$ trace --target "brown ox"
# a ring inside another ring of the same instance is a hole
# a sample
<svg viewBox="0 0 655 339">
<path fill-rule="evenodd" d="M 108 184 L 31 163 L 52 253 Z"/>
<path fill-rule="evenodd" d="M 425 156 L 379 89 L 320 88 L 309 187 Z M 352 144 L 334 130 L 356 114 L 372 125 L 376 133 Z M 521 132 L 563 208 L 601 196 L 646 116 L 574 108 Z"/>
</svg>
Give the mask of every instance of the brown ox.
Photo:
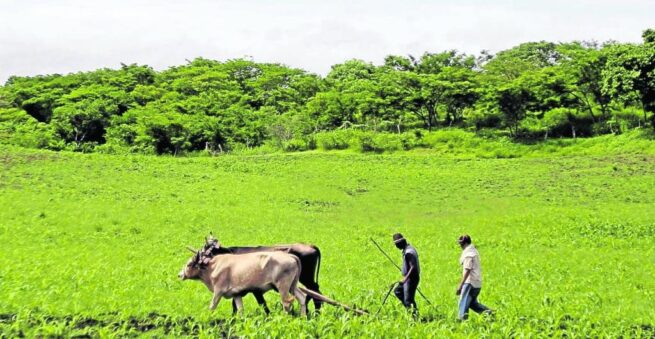
<svg viewBox="0 0 655 339">
<path fill-rule="evenodd" d="M 300 303 L 301 315 L 306 316 L 306 297 L 297 287 L 302 265 L 296 256 L 281 252 L 261 252 L 242 254 L 229 254 L 219 255 L 212 258 L 204 256 L 198 251 L 189 261 L 179 274 L 181 280 L 188 279 L 201 280 L 213 294 L 209 309 L 214 310 L 222 297 L 233 298 L 240 313 L 243 309 L 242 296 L 250 292 L 262 293 L 272 289 L 279 291 L 284 310 L 289 312 L 294 298 Z"/>
<path fill-rule="evenodd" d="M 232 247 L 223 247 L 220 243 L 214 236 L 210 234 L 206 241 L 202 251 L 203 255 L 210 256 L 229 254 L 241 254 L 257 252 L 275 252 L 279 251 L 297 256 L 300 260 L 302 269 L 300 275 L 299 282 L 307 288 L 316 292 L 320 293 L 318 281 L 321 257 L 321 253 L 318 247 L 313 245 L 299 243 L 286 245 L 261 246 L 249 247 L 238 246 Z M 253 294 L 258 302 L 264 309 L 267 314 L 269 313 L 263 294 L 253 290 Z M 321 301 L 307 295 L 307 303 L 313 299 L 315 304 L 315 308 L 318 312 L 322 305 Z M 236 303 L 233 301 L 233 311 L 236 312 Z"/>
</svg>

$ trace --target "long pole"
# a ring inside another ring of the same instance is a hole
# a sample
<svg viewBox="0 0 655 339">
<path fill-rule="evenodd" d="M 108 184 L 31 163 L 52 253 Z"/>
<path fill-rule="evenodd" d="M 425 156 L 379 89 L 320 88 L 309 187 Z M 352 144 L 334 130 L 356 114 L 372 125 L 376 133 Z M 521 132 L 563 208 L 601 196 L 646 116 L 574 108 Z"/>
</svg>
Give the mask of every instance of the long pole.
<svg viewBox="0 0 655 339">
<path fill-rule="evenodd" d="M 307 289 L 303 287 L 299 287 L 300 290 L 316 299 L 317 299 L 329 304 L 340 307 L 348 311 L 350 311 L 360 315 L 365 315 L 370 313 L 366 310 L 358 309 L 344 304 L 337 301 L 331 299 L 315 291 Z"/>
<path fill-rule="evenodd" d="M 373 238 L 369 238 L 379 250 L 396 268 L 402 272 L 402 271 L 401 267 L 396 264 L 393 260 L 381 247 Z M 430 305 L 432 305 L 432 304 L 417 286 L 417 291 L 426 302 Z"/>
<path fill-rule="evenodd" d="M 388 291 L 383 299 L 381 306 L 375 314 L 375 316 L 377 316 L 385 304 L 391 292 L 396 286 L 398 283 L 399 282 L 394 282 L 390 287 Z"/>
</svg>

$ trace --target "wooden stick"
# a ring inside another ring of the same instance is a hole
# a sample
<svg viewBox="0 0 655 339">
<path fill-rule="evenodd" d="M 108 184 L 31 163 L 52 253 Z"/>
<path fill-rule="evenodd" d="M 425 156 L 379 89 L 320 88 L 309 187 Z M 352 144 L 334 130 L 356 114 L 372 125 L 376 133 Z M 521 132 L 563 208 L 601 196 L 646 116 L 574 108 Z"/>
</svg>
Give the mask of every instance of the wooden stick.
<svg viewBox="0 0 655 339">
<path fill-rule="evenodd" d="M 347 305 L 341 303 L 331 299 L 314 291 L 307 289 L 303 287 L 298 287 L 301 291 L 314 298 L 334 306 L 340 307 L 348 311 L 350 311 L 360 315 L 367 315 L 370 313 L 366 310 L 356 309 Z"/>
</svg>

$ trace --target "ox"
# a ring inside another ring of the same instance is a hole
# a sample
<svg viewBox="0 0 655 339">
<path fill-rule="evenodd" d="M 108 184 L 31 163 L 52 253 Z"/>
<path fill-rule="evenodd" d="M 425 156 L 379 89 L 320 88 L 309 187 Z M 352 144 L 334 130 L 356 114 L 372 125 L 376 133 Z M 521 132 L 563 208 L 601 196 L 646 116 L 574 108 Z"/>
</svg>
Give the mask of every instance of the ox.
<svg viewBox="0 0 655 339">
<path fill-rule="evenodd" d="M 292 254 L 300 259 L 302 268 L 299 280 L 307 289 L 312 290 L 320 294 L 318 279 L 321 257 L 321 252 L 317 246 L 299 243 L 286 245 L 260 246 L 252 247 L 223 247 L 216 238 L 211 235 L 206 240 L 205 245 L 202 250 L 205 255 L 212 256 L 226 254 L 240 254 L 262 252 L 282 252 Z M 259 305 L 262 306 L 268 315 L 269 311 L 262 293 L 257 291 L 252 291 Z M 321 301 L 308 295 L 307 298 L 307 303 L 313 299 L 316 311 L 319 311 L 322 305 Z M 236 298 L 233 302 L 233 312 L 237 311 Z"/>
<path fill-rule="evenodd" d="M 306 316 L 306 297 L 299 289 L 297 285 L 299 280 L 301 269 L 301 262 L 296 256 L 281 252 L 259 252 L 243 254 L 228 254 L 211 257 L 204 256 L 199 250 L 188 262 L 179 273 L 179 277 L 183 280 L 188 279 L 201 280 L 213 294 L 209 309 L 214 310 L 222 297 L 229 298 L 234 298 L 234 302 L 239 313 L 243 310 L 242 296 L 250 292 L 261 295 L 268 290 L 274 289 L 279 291 L 284 310 L 289 312 L 294 298 L 300 303 L 301 315 Z"/>
</svg>

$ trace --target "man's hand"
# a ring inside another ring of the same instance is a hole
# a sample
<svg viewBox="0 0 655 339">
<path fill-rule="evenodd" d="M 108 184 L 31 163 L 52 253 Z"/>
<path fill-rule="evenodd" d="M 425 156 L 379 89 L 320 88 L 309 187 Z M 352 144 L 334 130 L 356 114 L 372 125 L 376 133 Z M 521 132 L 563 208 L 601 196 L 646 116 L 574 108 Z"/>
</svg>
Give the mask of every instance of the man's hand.
<svg viewBox="0 0 655 339">
<path fill-rule="evenodd" d="M 456 295 L 460 295 L 463 287 L 471 272 L 471 270 L 469 269 L 465 269 L 464 272 L 463 276 L 460 282 L 456 291 Z"/>
</svg>

